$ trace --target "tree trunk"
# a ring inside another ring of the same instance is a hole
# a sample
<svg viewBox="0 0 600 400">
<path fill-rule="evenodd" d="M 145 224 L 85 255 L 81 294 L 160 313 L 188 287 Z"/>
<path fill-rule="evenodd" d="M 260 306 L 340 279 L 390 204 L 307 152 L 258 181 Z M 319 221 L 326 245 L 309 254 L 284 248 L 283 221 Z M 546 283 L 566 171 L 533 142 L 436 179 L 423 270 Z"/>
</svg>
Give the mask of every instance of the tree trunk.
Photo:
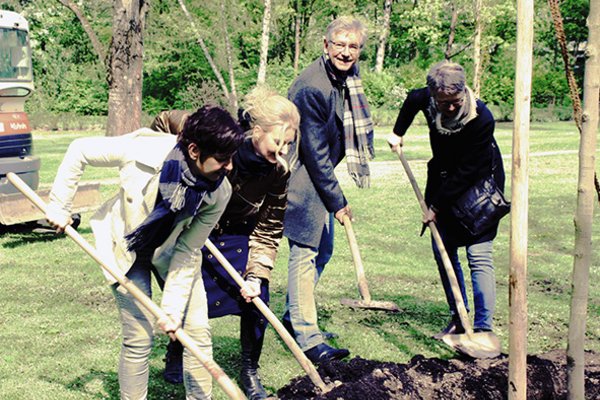
<svg viewBox="0 0 600 400">
<path fill-rule="evenodd" d="M 579 150 L 579 175 L 577 195 L 577 207 L 575 217 L 575 245 L 572 288 L 567 353 L 567 366 L 568 398 L 574 400 L 585 400 L 585 362 L 584 355 L 589 283 L 589 272 L 591 264 L 592 234 L 592 226 L 594 206 L 594 189 L 595 157 L 599 114 L 600 68 L 600 57 L 598 53 L 600 49 L 600 1 L 590 1 L 590 13 L 587 21 L 589 30 L 586 52 L 587 59 L 585 64 L 583 113 L 581 118 L 582 128 Z"/>
<path fill-rule="evenodd" d="M 560 9 L 560 4 L 558 0 L 547 0 L 551 11 L 557 39 L 560 48 L 569 89 L 569 95 L 572 101 L 573 109 L 573 118 L 581 136 L 583 131 L 582 124 L 582 109 L 581 100 L 579 96 L 579 90 L 571 65 L 567 48 L 567 41 L 564 28 L 563 20 Z M 594 174 L 594 183 L 597 199 L 600 203 L 600 184 L 598 180 L 597 174 Z M 576 52 L 580 42 L 576 42 L 575 52 Z"/>
<path fill-rule="evenodd" d="M 474 65 L 473 82 L 473 92 L 478 99 L 480 96 L 480 88 L 482 69 L 481 38 L 483 29 L 483 25 L 482 21 L 481 12 L 483 0 L 475 0 L 475 7 L 474 11 L 475 17 L 475 33 L 473 45 L 473 61 Z"/>
<path fill-rule="evenodd" d="M 382 30 L 379 37 L 378 50 L 377 48 L 375 71 L 377 73 L 381 73 L 383 70 L 386 42 L 387 44 L 387 38 L 389 34 L 390 18 L 392 6 L 392 0 L 384 0 L 384 11 L 382 25 Z"/>
<path fill-rule="evenodd" d="M 452 6 L 452 13 L 448 39 L 445 54 L 445 59 L 448 60 L 452 57 L 452 49 L 454 41 L 455 33 L 456 26 L 458 18 L 458 9 L 456 4 L 452 3 L 451 8 Z"/>
<path fill-rule="evenodd" d="M 107 78 L 109 89 L 107 131 L 107 136 L 116 136 L 131 132 L 141 127 L 143 68 L 143 38 L 147 6 L 147 2 L 143 0 L 114 0 L 113 33 L 108 56 L 108 74 Z"/>
<path fill-rule="evenodd" d="M 266 78 L 266 74 L 268 54 L 269 40 L 270 31 L 271 9 L 271 0 L 264 0 L 264 9 L 261 41 L 260 60 L 257 79 L 257 84 L 259 85 L 264 83 Z"/>
<path fill-rule="evenodd" d="M 533 22 L 534 0 L 517 0 L 517 43 L 514 106 L 514 119 L 512 171 L 512 195 L 510 251 L 509 300 L 510 307 L 509 324 L 509 361 L 508 394 L 509 400 L 525 400 L 527 385 L 526 365 L 527 347 L 527 300 L 526 296 L 527 280 L 528 211 L 528 166 L 530 111 L 533 54 Z"/>
<path fill-rule="evenodd" d="M 294 72 L 295 77 L 298 73 L 299 68 L 300 48 L 301 26 L 300 0 L 297 0 L 296 5 L 297 3 L 297 8 L 295 18 L 294 41 L 294 60 L 293 64 Z"/>
<path fill-rule="evenodd" d="M 184 0 L 178 0 L 179 4 L 185 15 L 193 31 L 196 35 L 197 39 L 196 39 L 202 50 L 210 66 L 218 81 L 225 96 L 232 105 L 231 96 L 222 75 L 219 70 L 211 55 L 194 22 L 192 17 L 188 11 L 183 1 Z"/>
<path fill-rule="evenodd" d="M 221 18 L 223 26 L 224 36 L 226 47 L 226 55 L 227 59 L 230 82 L 231 94 L 229 100 L 230 104 L 236 112 L 238 107 L 237 95 L 234 70 L 232 50 L 231 44 L 227 27 L 227 20 L 228 22 L 227 14 L 225 6 L 225 1 L 221 0 Z"/>
<path fill-rule="evenodd" d="M 102 68 L 102 70 L 106 71 L 105 55 L 105 51 L 103 46 L 97 37 L 89 22 L 83 13 L 79 8 L 73 1 L 69 0 L 59 0 L 59 2 L 72 11 L 76 16 L 80 22 L 90 41 L 98 59 L 98 63 Z"/>
</svg>

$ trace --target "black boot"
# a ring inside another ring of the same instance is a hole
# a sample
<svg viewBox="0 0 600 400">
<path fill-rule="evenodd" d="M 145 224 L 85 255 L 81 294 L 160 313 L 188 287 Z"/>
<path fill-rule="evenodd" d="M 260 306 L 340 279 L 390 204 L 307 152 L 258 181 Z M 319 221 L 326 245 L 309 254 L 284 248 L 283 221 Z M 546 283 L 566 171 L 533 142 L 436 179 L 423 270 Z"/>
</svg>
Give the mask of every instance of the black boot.
<svg viewBox="0 0 600 400">
<path fill-rule="evenodd" d="M 167 351 L 165 361 L 165 369 L 163 373 L 163 378 L 168 382 L 172 384 L 179 384 L 183 383 L 183 348 L 182 344 L 178 341 L 170 341 L 167 347 Z"/>
<path fill-rule="evenodd" d="M 259 310 L 252 310 L 256 312 L 243 313 L 241 317 L 240 342 L 241 340 L 241 369 L 240 378 L 244 392 L 249 400 L 262 400 L 268 397 L 267 393 L 261 382 L 258 374 L 259 360 L 263 345 L 266 323 L 263 317 L 255 314 Z"/>
</svg>

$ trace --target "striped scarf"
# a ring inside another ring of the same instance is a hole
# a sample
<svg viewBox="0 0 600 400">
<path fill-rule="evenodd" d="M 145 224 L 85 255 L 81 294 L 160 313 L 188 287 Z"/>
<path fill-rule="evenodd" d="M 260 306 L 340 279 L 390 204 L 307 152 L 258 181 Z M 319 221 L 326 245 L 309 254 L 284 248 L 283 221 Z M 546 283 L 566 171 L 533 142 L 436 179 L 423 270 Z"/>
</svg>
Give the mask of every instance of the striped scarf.
<svg viewBox="0 0 600 400">
<path fill-rule="evenodd" d="M 374 157 L 373 139 L 374 133 L 369 107 L 363 88 L 361 79 L 356 64 L 349 73 L 344 82 L 341 82 L 342 86 L 344 102 L 344 118 L 343 122 L 344 128 L 346 162 L 349 174 L 359 188 L 366 188 L 370 187 L 370 173 L 368 161 Z M 327 55 L 324 55 L 326 68 L 327 71 L 334 82 L 340 82 L 341 80 L 335 71 Z"/>
<path fill-rule="evenodd" d="M 163 243 L 171 232 L 174 226 L 186 217 L 195 216 L 200 208 L 203 199 L 206 193 L 216 190 L 222 182 L 224 175 L 218 180 L 213 182 L 201 176 L 194 175 L 190 170 L 180 143 L 178 143 L 168 154 L 163 164 L 159 179 L 159 193 L 153 210 L 148 216 L 136 229 L 125 236 L 129 251 L 134 251 L 146 248 L 154 249 Z"/>
</svg>

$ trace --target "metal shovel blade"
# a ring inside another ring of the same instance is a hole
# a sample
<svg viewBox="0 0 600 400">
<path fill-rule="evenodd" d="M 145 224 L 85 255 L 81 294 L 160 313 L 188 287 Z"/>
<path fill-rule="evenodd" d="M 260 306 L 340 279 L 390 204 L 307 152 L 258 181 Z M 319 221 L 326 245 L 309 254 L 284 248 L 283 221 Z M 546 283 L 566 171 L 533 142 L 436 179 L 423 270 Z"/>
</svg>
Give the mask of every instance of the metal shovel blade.
<svg viewBox="0 0 600 400">
<path fill-rule="evenodd" d="M 353 308 L 358 308 L 378 310 L 383 310 L 391 312 L 399 312 L 400 310 L 398 306 L 394 302 L 386 301 L 376 301 L 372 300 L 368 301 L 364 300 L 344 299 L 340 299 L 341 304 Z"/>
<path fill-rule="evenodd" d="M 464 354 L 470 357 L 479 359 L 494 358 L 498 357 L 501 353 L 501 346 L 498 337 L 492 332 L 476 332 L 478 333 L 450 334 L 445 335 L 441 338 L 447 345 Z"/>
</svg>

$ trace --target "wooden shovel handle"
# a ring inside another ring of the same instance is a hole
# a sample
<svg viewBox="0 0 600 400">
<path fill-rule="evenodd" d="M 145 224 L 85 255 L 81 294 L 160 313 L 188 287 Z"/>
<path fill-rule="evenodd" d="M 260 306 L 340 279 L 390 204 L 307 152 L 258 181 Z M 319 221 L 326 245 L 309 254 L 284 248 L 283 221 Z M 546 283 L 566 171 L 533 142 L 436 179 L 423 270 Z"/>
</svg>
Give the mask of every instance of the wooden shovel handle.
<svg viewBox="0 0 600 400">
<path fill-rule="evenodd" d="M 139 302 L 158 319 L 168 319 L 167 314 L 157 305 L 119 270 L 105 262 L 95 248 L 88 243 L 72 226 L 68 225 L 65 229 L 65 234 L 72 239 Z M 173 333 L 182 344 L 186 348 L 199 360 L 221 387 L 230 399 L 247 399 L 237 385 L 230 379 L 216 362 L 203 354 L 190 337 L 183 329 L 179 328 Z M 46 212 L 46 205 L 42 199 L 17 175 L 13 173 L 7 173 L 8 180 L 32 202 L 37 207 L 45 214 Z"/>
<path fill-rule="evenodd" d="M 371 302 L 371 296 L 369 290 L 359 249 L 350 218 L 345 214 L 343 217 L 343 224 L 349 244 L 357 279 L 358 290 L 363 300 L 368 303 Z"/>
<path fill-rule="evenodd" d="M 315 386 L 321 389 L 325 393 L 329 390 L 312 363 L 306 356 L 287 330 L 261 298 L 255 296 L 251 301 L 267 319 L 286 344 L 301 366 L 307 374 Z M 228 273 L 240 287 L 244 287 L 246 283 L 242 277 L 226 258 L 208 238 L 204 244 Z"/>
<path fill-rule="evenodd" d="M 459 317 L 466 334 L 470 336 L 473 333 L 463 299 L 453 267 L 438 230 L 435 223 L 432 220 L 428 225 L 441 256 L 444 268 L 448 277 Z M 426 213 L 428 209 L 417 182 L 403 153 L 401 146 L 397 146 L 396 151 L 403 166 L 423 212 Z"/>
</svg>

